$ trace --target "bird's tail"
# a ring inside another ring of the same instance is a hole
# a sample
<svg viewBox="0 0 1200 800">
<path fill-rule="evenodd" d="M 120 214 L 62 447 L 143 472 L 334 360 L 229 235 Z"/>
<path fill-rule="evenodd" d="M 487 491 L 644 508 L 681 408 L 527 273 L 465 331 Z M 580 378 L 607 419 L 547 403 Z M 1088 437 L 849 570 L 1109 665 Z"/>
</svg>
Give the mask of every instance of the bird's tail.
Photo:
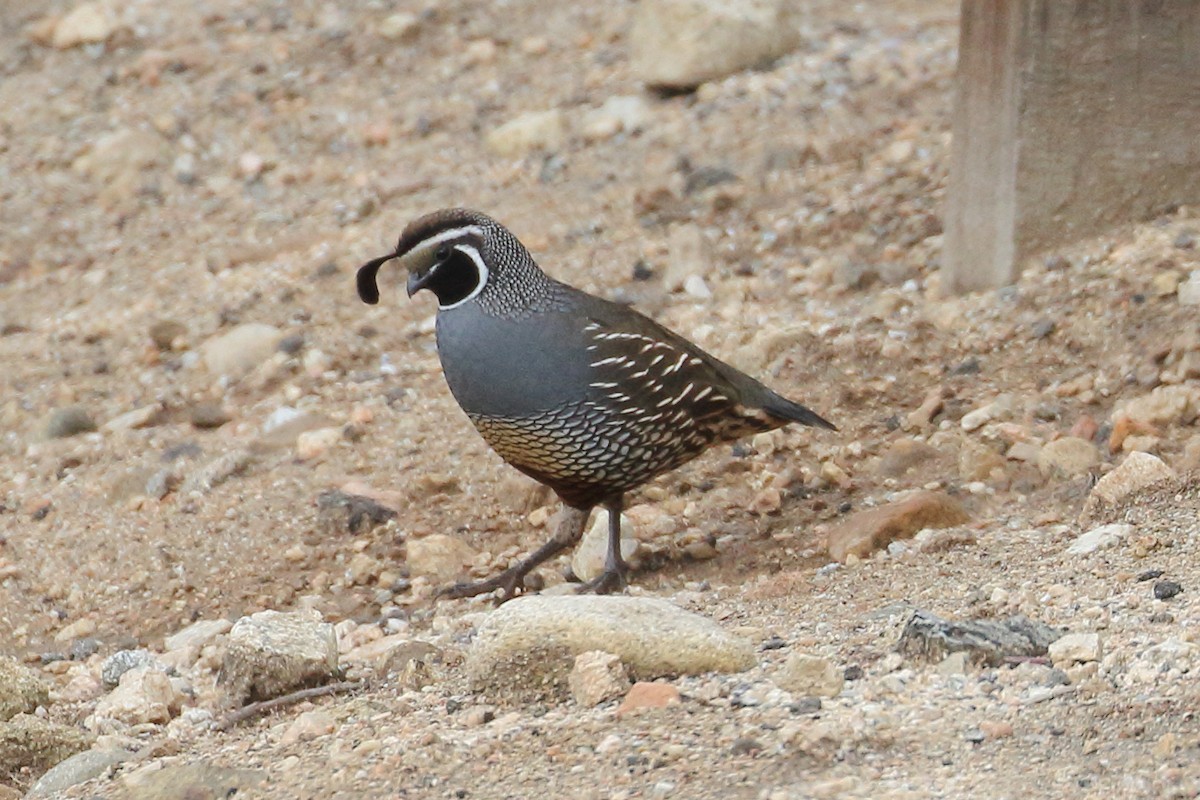
<svg viewBox="0 0 1200 800">
<path fill-rule="evenodd" d="M 807 407 L 791 401 L 769 390 L 761 409 L 773 417 L 809 426 L 823 428 L 836 431 L 837 427 Z"/>
</svg>

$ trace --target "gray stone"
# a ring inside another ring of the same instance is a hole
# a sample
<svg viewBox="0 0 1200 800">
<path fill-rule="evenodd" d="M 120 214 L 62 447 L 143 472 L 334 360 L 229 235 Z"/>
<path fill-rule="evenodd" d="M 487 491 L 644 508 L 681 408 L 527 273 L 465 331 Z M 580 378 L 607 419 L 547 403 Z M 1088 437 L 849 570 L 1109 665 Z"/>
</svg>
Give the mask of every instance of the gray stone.
<svg viewBox="0 0 1200 800">
<path fill-rule="evenodd" d="M 102 682 L 106 689 L 111 689 L 119 684 L 121 676 L 132 669 L 157 665 L 155 655 L 144 649 L 118 651 L 106 658 L 102 664 L 101 671 Z"/>
<path fill-rule="evenodd" d="M 338 672 L 338 649 L 333 626 L 324 622 L 317 612 L 282 612 L 267 610 L 239 619 L 232 628 L 218 681 L 235 704 L 275 697 L 293 690 L 326 682 Z"/>
<path fill-rule="evenodd" d="M 597 650 L 615 654 L 638 681 L 663 676 L 711 672 L 737 672 L 750 668 L 756 661 L 753 647 L 748 641 L 724 631 L 711 620 L 656 598 L 582 595 L 549 597 L 529 596 L 516 599 L 495 610 L 481 624 L 466 661 L 467 676 L 473 689 L 517 699 L 563 695 L 577 654 Z"/>
<path fill-rule="evenodd" d="M 24 797 L 29 798 L 50 797 L 69 788 L 104 774 L 109 768 L 132 757 L 131 753 L 119 750 L 105 750 L 89 749 L 69 757 L 57 764 L 39 778 Z"/>
<path fill-rule="evenodd" d="M 897 645 L 899 653 L 931 663 L 941 662 L 951 653 L 966 652 L 968 662 L 975 665 L 1000 666 L 1009 657 L 1043 656 L 1052 642 L 1062 635 L 1061 631 L 1020 615 L 997 621 L 988 620 L 954 621 L 944 619 L 924 611 L 916 610 L 906 625 Z"/>
<path fill-rule="evenodd" d="M 48 687 L 37 673 L 11 658 L 0 658 L 0 720 L 7 720 L 18 714 L 32 712 L 40 705 L 47 705 L 49 701 Z"/>
<path fill-rule="evenodd" d="M 47 439 L 65 438 L 97 430 L 97 424 L 88 411 L 80 406 L 72 406 L 53 411 L 47 421 L 45 435 Z"/>
<path fill-rule="evenodd" d="M 795 48 L 801 40 L 799 5 L 788 0 L 643 0 L 637 6 L 630 38 L 633 74 L 650 86 L 671 89 L 689 89 L 744 69 L 766 65 Z"/>
</svg>

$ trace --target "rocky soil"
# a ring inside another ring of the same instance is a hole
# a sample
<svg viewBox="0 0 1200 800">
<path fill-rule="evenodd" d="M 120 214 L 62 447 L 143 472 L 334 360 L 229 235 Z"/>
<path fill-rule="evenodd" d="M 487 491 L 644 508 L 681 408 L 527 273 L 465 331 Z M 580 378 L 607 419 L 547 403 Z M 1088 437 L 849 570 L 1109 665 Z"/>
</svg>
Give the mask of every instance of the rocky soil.
<svg viewBox="0 0 1200 800">
<path fill-rule="evenodd" d="M 957 23 L 955 2 L 803 3 L 803 14 L 754 17 L 713 55 L 711 30 L 666 64 L 646 8 L 691 26 L 672 3 L 358 3 L 103 0 L 0 9 L 0 782 L 0 797 L 480 797 L 686 798 L 1191 797 L 1199 793 L 1200 611 L 1200 326 L 1200 215 L 1185 207 L 1035 259 L 1012 288 L 947 298 L 938 277 Z M 639 569 L 626 598 L 567 598 L 565 579 L 596 569 L 586 551 L 542 569 L 547 594 L 494 608 L 486 599 L 435 602 L 440 585 L 502 568 L 548 536 L 555 504 L 486 449 L 447 393 L 436 358 L 430 303 L 404 299 L 399 275 L 383 273 L 381 306 L 364 307 L 353 293 L 353 269 L 387 249 L 412 217 L 449 204 L 479 207 L 509 225 L 556 278 L 637 306 L 838 423 L 838 433 L 786 429 L 715 451 L 630 497 L 628 546 Z M 316 685 L 328 693 L 230 717 L 241 705 Z"/>
</svg>

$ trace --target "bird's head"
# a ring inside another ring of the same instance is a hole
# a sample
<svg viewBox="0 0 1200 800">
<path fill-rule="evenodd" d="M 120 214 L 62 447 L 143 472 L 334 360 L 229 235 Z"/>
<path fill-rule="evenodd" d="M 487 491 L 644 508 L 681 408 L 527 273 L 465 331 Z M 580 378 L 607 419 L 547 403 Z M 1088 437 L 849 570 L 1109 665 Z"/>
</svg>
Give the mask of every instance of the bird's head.
<svg viewBox="0 0 1200 800">
<path fill-rule="evenodd" d="M 360 298 L 370 305 L 379 301 L 377 274 L 381 266 L 395 258 L 407 272 L 407 293 L 410 297 L 426 288 L 437 296 L 440 310 L 451 309 L 468 302 L 482 293 L 495 273 L 502 269 L 505 260 L 495 247 L 496 242 L 505 237 L 515 240 L 495 221 L 480 213 L 464 209 L 446 209 L 423 216 L 407 226 L 400 237 L 394 252 L 368 262 L 357 271 L 357 287 Z"/>
</svg>

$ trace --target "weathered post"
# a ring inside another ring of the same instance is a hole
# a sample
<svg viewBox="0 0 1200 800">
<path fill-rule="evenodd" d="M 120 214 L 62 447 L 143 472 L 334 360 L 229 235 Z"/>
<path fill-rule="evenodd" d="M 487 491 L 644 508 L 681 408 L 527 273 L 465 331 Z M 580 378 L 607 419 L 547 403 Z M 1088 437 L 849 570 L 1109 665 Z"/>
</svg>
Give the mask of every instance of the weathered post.
<svg viewBox="0 0 1200 800">
<path fill-rule="evenodd" d="M 1200 3 L 1195 0 L 963 0 L 943 260 L 947 288 L 961 292 L 1011 283 L 1022 260 L 1046 248 L 1091 235 L 1118 224 L 1141 220 L 1174 205 L 1200 202 Z"/>
</svg>

